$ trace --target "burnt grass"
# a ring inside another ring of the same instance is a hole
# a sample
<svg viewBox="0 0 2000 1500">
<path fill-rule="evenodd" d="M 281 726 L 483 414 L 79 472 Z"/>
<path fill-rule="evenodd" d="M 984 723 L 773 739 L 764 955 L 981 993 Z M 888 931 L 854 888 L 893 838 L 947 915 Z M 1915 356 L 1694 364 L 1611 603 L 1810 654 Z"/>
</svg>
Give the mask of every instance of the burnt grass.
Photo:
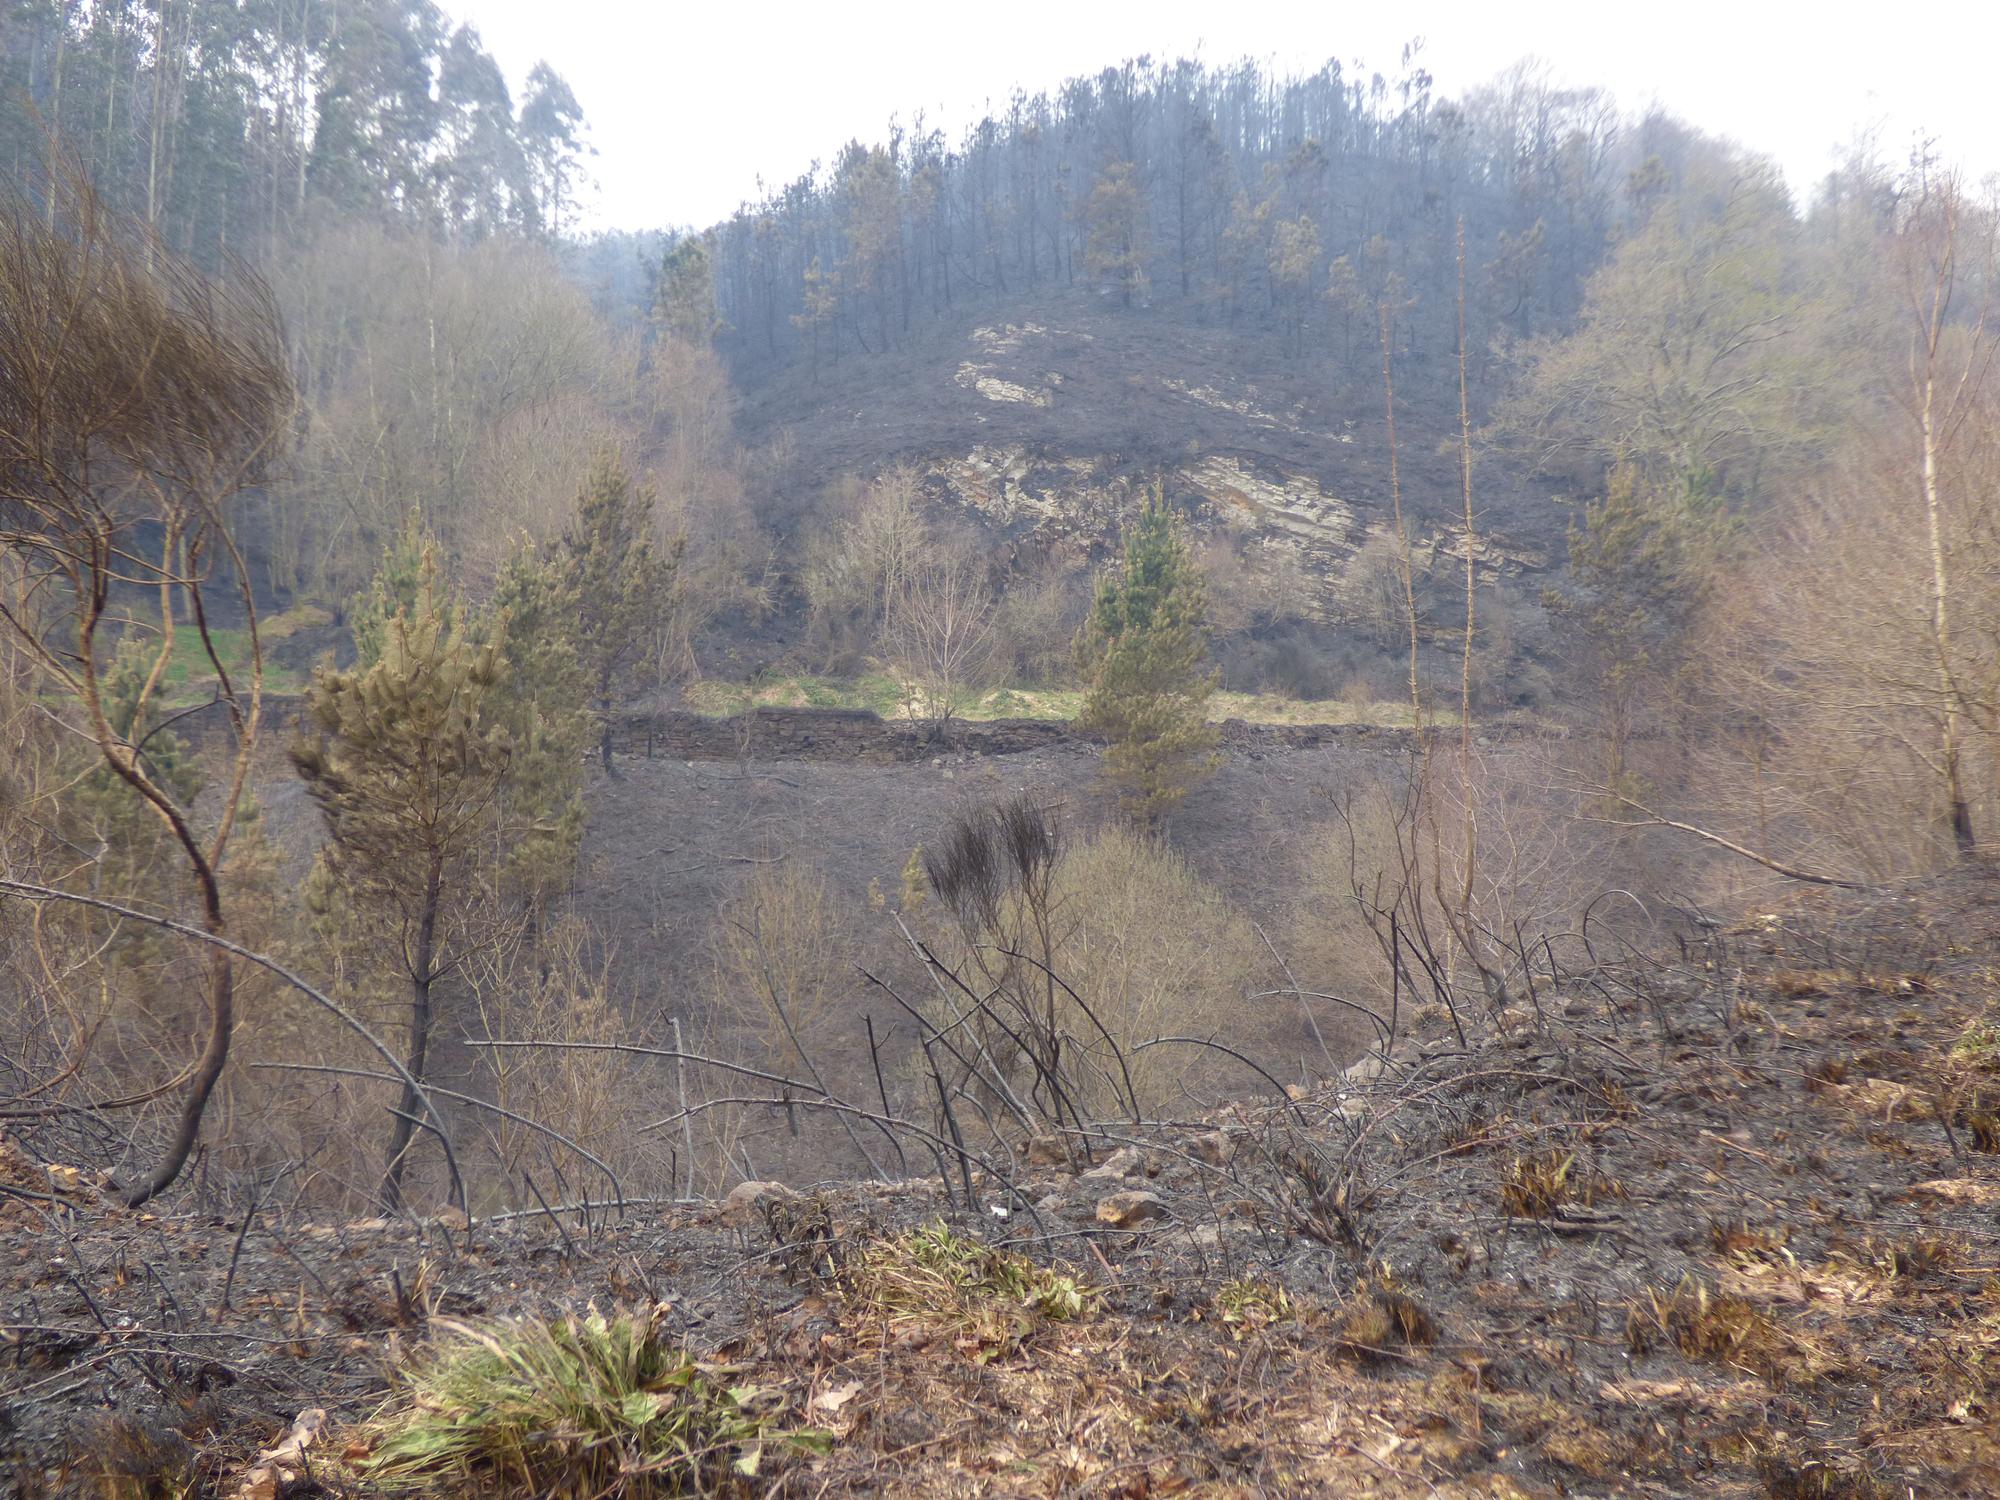
<svg viewBox="0 0 2000 1500">
<path fill-rule="evenodd" d="M 1100 1175 L 1080 1178 L 1045 1141 L 1019 1151 L 1011 1180 L 853 1185 L 730 1223 L 719 1204 L 615 1205 L 475 1223 L 317 1223 L 275 1201 L 222 1219 L 127 1211 L 10 1146 L 0 1161 L 0 1264 L 6 1311 L 0 1445 L 20 1493 L 235 1494 L 250 1461 L 308 1407 L 327 1410 L 327 1432 L 277 1493 L 366 1493 L 349 1464 L 354 1425 L 386 1399 L 397 1354 L 424 1342 L 432 1318 L 502 1317 L 595 1305 L 655 1309 L 693 1350 L 781 1393 L 785 1417 L 830 1435 L 824 1454 L 766 1454 L 759 1476 L 716 1483 L 780 1495 L 1661 1495 L 1835 1497 L 1992 1494 L 2000 1483 L 2000 1135 L 1995 1051 L 1977 1045 L 2000 951 L 2000 877 L 1975 868 L 1887 892 L 1800 895 L 1782 909 L 1684 929 L 1662 952 L 1599 951 L 1457 1038 L 1415 1039 L 1369 1080 L 1094 1143 Z M 841 1268 L 861 1245 L 941 1217 L 958 1232 L 1064 1267 L 1093 1292 L 1074 1320 L 1018 1310 L 998 1322 L 885 1311 Z M 1097 1201 L 1118 1191 L 1154 1194 L 1157 1217 L 1126 1230 L 1099 1222 Z M 173 1474 L 185 1488 L 106 1487 L 106 1466 Z"/>
</svg>

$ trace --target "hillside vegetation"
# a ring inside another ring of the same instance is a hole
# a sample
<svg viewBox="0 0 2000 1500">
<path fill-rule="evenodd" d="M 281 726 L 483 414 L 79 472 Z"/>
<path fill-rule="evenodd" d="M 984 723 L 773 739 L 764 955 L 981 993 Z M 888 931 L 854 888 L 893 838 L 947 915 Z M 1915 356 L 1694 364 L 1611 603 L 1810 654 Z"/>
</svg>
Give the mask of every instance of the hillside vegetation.
<svg viewBox="0 0 2000 1500">
<path fill-rule="evenodd" d="M 1837 1500 L 1991 1487 L 1993 1102 L 1989 859 L 2000 827 L 2000 215 L 1931 143 L 1894 165 L 1863 151 L 1800 195 L 1755 153 L 1527 66 L 1445 99 L 1411 51 L 1394 79 L 1139 58 L 1008 103 L 954 140 L 908 116 L 709 226 L 579 232 L 584 107 L 546 66 L 516 96 L 476 34 L 422 0 L 0 0 L 0 1231 L 9 1297 L 0 1446 L 24 1489 L 116 1494 L 501 1493 L 1732 1493 Z"/>
</svg>

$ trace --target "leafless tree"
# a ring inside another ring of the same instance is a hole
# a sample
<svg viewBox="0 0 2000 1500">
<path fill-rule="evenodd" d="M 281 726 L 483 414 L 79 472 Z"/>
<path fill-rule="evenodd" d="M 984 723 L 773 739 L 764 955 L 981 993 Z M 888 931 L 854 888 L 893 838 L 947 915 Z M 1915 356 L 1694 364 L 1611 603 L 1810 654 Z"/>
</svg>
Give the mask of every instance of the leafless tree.
<svg viewBox="0 0 2000 1500">
<path fill-rule="evenodd" d="M 887 627 L 891 646 L 912 715 L 926 721 L 933 739 L 947 739 L 951 723 L 986 684 L 996 649 L 992 597 L 972 563 L 949 558 L 918 569 L 908 579 L 889 608 Z"/>
<path fill-rule="evenodd" d="M 40 203 L 17 191 L 0 204 L 0 544 L 10 561 L 0 616 L 37 668 L 46 702 L 165 826 L 197 891 L 202 929 L 218 939 L 226 932 L 220 872 L 241 803 L 259 728 L 263 672 L 250 579 L 228 526 L 229 501 L 262 478 L 288 428 L 294 398 L 276 312 L 260 281 L 238 268 L 225 282 L 212 281 L 141 229 L 115 221 L 78 173 L 58 167 Z M 155 775 L 139 747 L 112 725 L 101 691 L 101 671 L 120 633 L 149 633 L 152 658 L 135 727 L 157 699 L 183 629 L 192 629 L 234 744 L 213 817 L 201 819 Z M 129 1106 L 179 1093 L 178 1121 L 152 1170 L 123 1190 L 128 1203 L 143 1203 L 173 1183 L 189 1156 L 229 1050 L 235 997 L 230 954 L 207 946 L 206 1021 L 196 1061 L 178 1077 L 115 1102 Z M 214 624 L 218 604 L 239 613 L 249 643 L 247 663 L 226 661 Z"/>
</svg>

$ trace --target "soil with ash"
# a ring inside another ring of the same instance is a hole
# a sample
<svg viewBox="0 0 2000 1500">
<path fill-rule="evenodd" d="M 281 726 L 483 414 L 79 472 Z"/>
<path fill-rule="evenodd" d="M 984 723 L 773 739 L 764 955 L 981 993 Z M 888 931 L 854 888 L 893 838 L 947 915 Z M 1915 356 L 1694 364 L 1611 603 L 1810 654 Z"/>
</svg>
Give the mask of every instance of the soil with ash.
<svg viewBox="0 0 2000 1500">
<path fill-rule="evenodd" d="M 195 1492 L 237 1493 L 250 1460 L 308 1407 L 329 1415 L 291 1491 L 365 1493 L 345 1464 L 356 1422 L 390 1398 L 396 1358 L 428 1339 L 427 1323 L 613 1305 L 657 1310 L 694 1350 L 780 1392 L 789 1420 L 829 1434 L 825 1453 L 766 1454 L 744 1491 L 800 1496 L 1767 1495 L 1787 1500 L 1990 1494 L 2000 1490 L 2000 1016 L 1991 991 L 2000 938 L 2000 878 L 1970 871 L 1889 892 L 1807 896 L 1781 914 L 1686 928 L 1670 953 L 1614 953 L 1538 983 L 1500 1015 L 1402 1046 L 1381 1070 L 1287 1105 L 1139 1129 L 1096 1143 L 1088 1175 L 1072 1141 L 1018 1142 L 1013 1178 L 850 1187 L 730 1224 L 718 1204 L 606 1207 L 464 1225 L 310 1224 L 272 1205 L 227 1222 L 109 1208 L 70 1173 L 8 1152 L 0 1178 L 0 1266 L 7 1315 L 0 1396 L 8 1477 L 23 1493 L 103 1491 L 98 1471 L 197 1453 Z M 1091 1290 L 1074 1319 L 1016 1306 L 989 1318 L 876 1300 L 850 1268 L 882 1235 L 936 1221 L 1067 1269 Z"/>
<path fill-rule="evenodd" d="M 955 816 L 1025 791 L 1052 810 L 1072 837 L 1081 839 L 1115 816 L 1115 798 L 1102 782 L 1099 746 L 1075 736 L 1022 753 L 990 756 L 945 751 L 916 764 L 750 760 L 741 763 L 619 757 L 620 777 L 594 779 L 579 894 L 581 911 L 618 936 L 618 962 L 634 976 L 670 974 L 699 946 L 719 905 L 762 863 L 799 854 L 823 872 L 849 907 L 865 913 L 871 883 L 894 893 L 915 847 L 938 840 Z M 1173 817 L 1171 845 L 1240 908 L 1272 920 L 1298 882 L 1299 863 L 1343 797 L 1360 789 L 1395 783 L 1407 770 L 1408 756 L 1394 735 L 1354 736 L 1323 745 L 1292 749 L 1273 733 L 1271 745 L 1231 746 L 1215 774 L 1198 785 Z"/>
<path fill-rule="evenodd" d="M 872 909 L 871 890 L 897 895 L 914 849 L 937 844 L 955 816 L 1025 791 L 1054 812 L 1070 838 L 1081 842 L 1115 816 L 1115 800 L 1102 784 L 1098 746 L 1074 737 L 1023 753 L 993 756 L 943 753 L 914 764 L 757 760 L 744 763 L 620 757 L 618 778 L 595 779 L 576 908 L 615 940 L 608 957 L 612 986 L 642 1039 L 665 1044 L 658 1017 L 678 1015 L 711 1053 L 761 1046 L 762 1007 L 712 1003 L 705 984 L 718 912 L 773 862 L 792 858 L 824 876 L 841 941 L 876 974 L 920 984 L 928 981 L 900 969 L 899 936 L 892 922 Z M 1171 841 L 1201 876 L 1283 939 L 1302 888 L 1300 871 L 1342 797 L 1397 782 L 1408 764 L 1391 736 L 1307 748 L 1231 748 L 1221 768 L 1194 791 L 1175 815 Z M 900 1012 L 855 974 L 851 998 L 818 1036 L 817 1061 L 839 1088 L 864 1096 L 874 1089 L 864 1021 L 870 1017 L 892 1061 L 909 1042 Z M 867 1169 L 839 1132 L 791 1132 L 774 1119 L 751 1145 L 758 1173 L 793 1182 L 852 1176 Z M 1236 1042 L 1288 1078 L 1297 1077 L 1295 1059 L 1318 1051 L 1299 1031 L 1296 1006 L 1262 1007 L 1237 1023 Z M 1329 1006 L 1320 1020 L 1326 1045 L 1343 1062 L 1368 1044 L 1367 1023 Z M 674 1108 L 664 1069 L 642 1086 L 663 1091 L 647 1108 L 660 1117 Z M 1246 989 L 1285 983 L 1277 971 L 1246 977 Z M 1322 988 L 1322 975 L 1301 975 L 1307 989 Z"/>
</svg>

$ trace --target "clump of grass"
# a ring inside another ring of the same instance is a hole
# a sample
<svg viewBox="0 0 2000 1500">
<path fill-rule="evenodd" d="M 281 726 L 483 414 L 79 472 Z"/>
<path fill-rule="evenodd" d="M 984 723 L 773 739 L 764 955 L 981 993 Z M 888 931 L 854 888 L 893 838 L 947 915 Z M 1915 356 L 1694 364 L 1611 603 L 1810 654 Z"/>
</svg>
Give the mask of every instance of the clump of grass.
<svg viewBox="0 0 2000 1500">
<path fill-rule="evenodd" d="M 1904 1239 L 1865 1238 L 1856 1247 L 1835 1251 L 1835 1259 L 1845 1260 L 1878 1276 L 1885 1281 L 1906 1286 L 1946 1271 L 1957 1256 L 1958 1248 L 1952 1241 L 1935 1236 L 1920 1234 Z"/>
<path fill-rule="evenodd" d="M 1391 1358 L 1403 1350 L 1431 1345 L 1436 1339 L 1436 1325 L 1422 1305 L 1385 1276 L 1357 1292 L 1348 1302 L 1337 1325 L 1337 1347 L 1341 1353 L 1369 1363 Z"/>
<path fill-rule="evenodd" d="M 1586 1207 L 1601 1198 L 1622 1196 L 1616 1186 L 1579 1161 L 1575 1153 L 1552 1148 L 1542 1152 L 1513 1157 L 1503 1172 L 1499 1193 L 1502 1208 L 1513 1217 L 1541 1220 L 1553 1219 L 1567 1203 Z"/>
<path fill-rule="evenodd" d="M 842 1258 L 842 1242 L 833 1218 L 832 1204 L 822 1193 L 802 1202 L 774 1196 L 763 1205 L 763 1216 L 787 1279 L 798 1283 L 831 1281 L 837 1276 Z"/>
<path fill-rule="evenodd" d="M 1950 1059 L 1957 1064 L 1982 1071 L 2000 1072 L 2000 1025 L 1990 1016 L 1984 1015 L 1968 1023 L 1949 1051 Z"/>
<path fill-rule="evenodd" d="M 1621 1083 L 1614 1079 L 1607 1078 L 1597 1083 L 1594 1090 L 1597 1099 L 1610 1115 L 1616 1118 L 1631 1118 L 1639 1114 L 1639 1107 Z"/>
<path fill-rule="evenodd" d="M 167 1426 L 147 1423 L 126 1416 L 111 1415 L 98 1424 L 81 1460 L 86 1491 L 107 1500 L 191 1500 L 210 1493 L 213 1476 L 203 1472 L 201 1457 L 186 1435 Z"/>
<path fill-rule="evenodd" d="M 259 623 L 260 636 L 265 644 L 286 640 L 304 630 L 323 628 L 334 623 L 335 616 L 322 606 L 303 602 L 280 612 L 263 616 Z"/>
<path fill-rule="evenodd" d="M 729 1370 L 699 1363 L 665 1338 L 656 1317 L 626 1314 L 606 1317 L 593 1309 L 585 1316 L 474 1325 L 439 1319 L 432 1324 L 446 1336 L 402 1371 L 403 1397 L 371 1425 L 372 1450 L 361 1466 L 366 1478 L 381 1491 L 490 1493 L 502 1488 L 550 1496 L 651 1497 L 700 1492 L 723 1476 L 755 1474 L 766 1446 L 817 1447 L 825 1440 L 816 1433 L 782 1431 L 772 1423 L 775 1393 L 727 1382 Z"/>
<path fill-rule="evenodd" d="M 1548 1396 L 1526 1391 L 1498 1391 L 1480 1388 L 1475 1394 L 1480 1422 L 1508 1431 L 1523 1442 L 1534 1445 L 1544 1457 L 1587 1478 L 1601 1479 L 1618 1466 L 1624 1451 L 1616 1440 L 1577 1410 Z"/>
<path fill-rule="evenodd" d="M 1987 1154 L 2000 1154 L 2000 1115 L 1991 1110 L 1975 1108 L 1966 1114 L 1965 1122 L 1972 1137 L 1975 1150 Z"/>
<path fill-rule="evenodd" d="M 1796 1266 L 1796 1259 L 1786 1245 L 1788 1233 L 1743 1223 L 1729 1224 L 1712 1220 L 1709 1227 L 1710 1241 L 1717 1254 L 1725 1260 L 1741 1266 L 1763 1265 Z"/>
<path fill-rule="evenodd" d="M 1590 1478 L 1603 1478 L 1617 1467 L 1623 1451 L 1615 1440 L 1575 1408 L 1531 1390 L 1495 1390 L 1475 1385 L 1472 1391 L 1480 1428 L 1494 1428 L 1538 1449 L 1545 1458 Z"/>
<path fill-rule="evenodd" d="M 960 1342 L 987 1358 L 1026 1339 L 1039 1321 L 1067 1322 L 1086 1316 L 1097 1294 L 1064 1270 L 1041 1267 L 1022 1257 L 957 1234 L 942 1222 L 873 1241 L 850 1259 L 841 1276 L 849 1300 L 879 1312 L 893 1322 L 930 1324 L 951 1331 Z"/>
<path fill-rule="evenodd" d="M 1807 1092 L 1821 1092 L 1844 1083 L 1849 1070 L 1849 1064 L 1847 1058 L 1836 1056 L 1827 1056 L 1817 1060 L 1806 1068 L 1804 1079 Z"/>
<path fill-rule="evenodd" d="M 1551 1431 L 1542 1441 L 1541 1452 L 1551 1461 L 1591 1479 L 1603 1479 L 1616 1467 L 1621 1457 L 1621 1449 L 1613 1439 L 1600 1428 L 1579 1419 L 1575 1424 Z"/>
<path fill-rule="evenodd" d="M 1903 1486 L 1877 1476 L 1860 1462 L 1842 1463 L 1818 1456 L 1801 1456 L 1778 1449 L 1757 1455 L 1756 1468 L 1769 1500 L 1898 1500 L 1906 1493 Z"/>
<path fill-rule="evenodd" d="M 1748 1299 L 1718 1290 L 1688 1275 L 1670 1291 L 1649 1290 L 1630 1307 L 1627 1322 L 1627 1342 L 1633 1353 L 1642 1355 L 1663 1340 L 1686 1357 L 1725 1364 L 1759 1376 L 1775 1387 L 1808 1385 L 1835 1369 L 1835 1363 L 1823 1351 L 1791 1335 Z"/>
</svg>

